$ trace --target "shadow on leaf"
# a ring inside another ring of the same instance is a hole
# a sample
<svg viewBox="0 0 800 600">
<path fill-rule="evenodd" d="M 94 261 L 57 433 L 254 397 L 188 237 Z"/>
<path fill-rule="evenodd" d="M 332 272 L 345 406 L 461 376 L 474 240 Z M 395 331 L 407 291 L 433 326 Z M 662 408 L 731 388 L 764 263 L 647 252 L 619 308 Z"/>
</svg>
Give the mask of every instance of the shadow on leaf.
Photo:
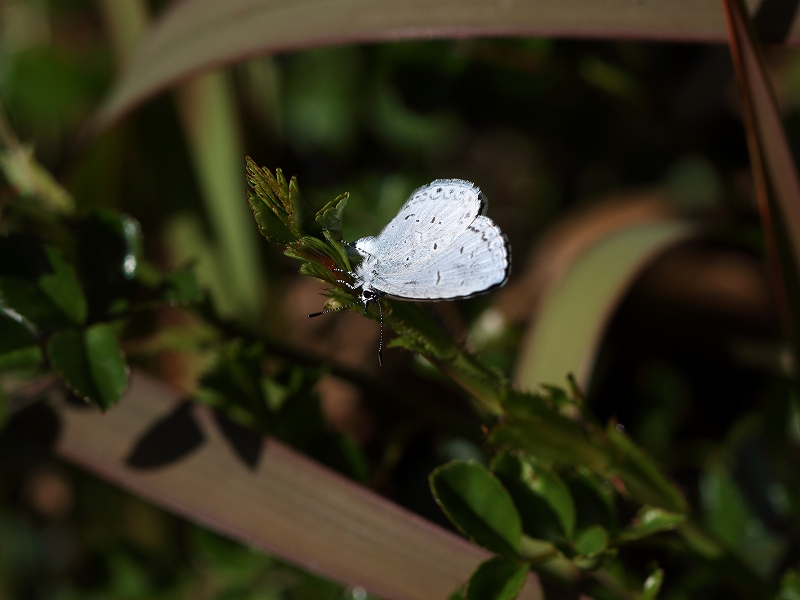
<svg viewBox="0 0 800 600">
<path fill-rule="evenodd" d="M 204 436 L 192 412 L 192 404 L 187 401 L 179 405 L 175 410 L 152 426 L 138 441 L 126 461 L 127 465 L 134 468 L 145 469 L 159 468 L 181 459 L 203 444 Z"/>
<path fill-rule="evenodd" d="M 11 416 L 5 427 L 6 435 L 18 437 L 24 440 L 32 438 L 39 444 L 43 445 L 48 449 L 52 449 L 61 434 L 62 424 L 59 415 L 53 408 L 44 402 L 37 402 L 20 410 Z"/>
<path fill-rule="evenodd" d="M 246 464 L 249 469 L 254 471 L 257 467 L 260 459 L 263 445 L 263 439 L 261 435 L 227 418 L 218 410 L 213 411 L 216 423 L 238 457 Z"/>
</svg>

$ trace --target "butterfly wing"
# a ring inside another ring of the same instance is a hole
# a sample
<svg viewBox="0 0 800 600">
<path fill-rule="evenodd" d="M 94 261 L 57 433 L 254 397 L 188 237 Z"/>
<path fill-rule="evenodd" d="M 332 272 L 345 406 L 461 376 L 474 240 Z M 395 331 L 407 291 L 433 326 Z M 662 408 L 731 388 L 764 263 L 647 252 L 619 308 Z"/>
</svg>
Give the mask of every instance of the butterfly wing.
<svg viewBox="0 0 800 600">
<path fill-rule="evenodd" d="M 425 259 L 416 262 L 404 260 L 388 268 L 381 263 L 374 281 L 374 287 L 392 297 L 411 300 L 443 300 L 467 297 L 486 292 L 504 284 L 508 278 L 511 264 L 509 243 L 497 225 L 487 217 L 479 215 L 448 244 Z"/>
<path fill-rule="evenodd" d="M 437 180 L 416 190 L 392 220 L 377 237 L 375 255 L 380 259 L 380 273 L 390 273 L 400 270 L 407 264 L 421 264 L 444 252 L 470 225 L 477 217 L 485 212 L 488 202 L 486 197 L 475 184 L 462 180 L 453 179 L 449 180 Z"/>
</svg>

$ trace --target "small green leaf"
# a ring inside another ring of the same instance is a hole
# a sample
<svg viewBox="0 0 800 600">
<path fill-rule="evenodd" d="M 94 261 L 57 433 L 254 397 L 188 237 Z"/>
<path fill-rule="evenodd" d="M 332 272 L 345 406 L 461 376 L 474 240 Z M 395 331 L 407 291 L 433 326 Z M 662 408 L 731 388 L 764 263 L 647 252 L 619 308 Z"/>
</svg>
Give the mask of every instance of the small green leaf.
<svg viewBox="0 0 800 600">
<path fill-rule="evenodd" d="M 112 328 L 106 324 L 98 324 L 84 330 L 68 329 L 56 331 L 51 337 L 48 344 L 48 354 L 55 369 L 64 382 L 75 394 L 105 410 L 117 402 L 127 386 L 128 368 Z"/>
<path fill-rule="evenodd" d="M 57 331 L 50 337 L 47 348 L 49 357 L 55 369 L 62 379 L 71 390 L 86 400 L 94 400 L 99 397 L 99 393 L 92 379 L 84 346 L 82 332 L 76 329 L 65 329 Z"/>
<path fill-rule="evenodd" d="M 467 587 L 466 600 L 512 600 L 517 597 L 524 584 L 529 567 L 526 563 L 522 564 L 499 557 L 495 557 L 484 562 L 478 567 L 471 577 Z"/>
<path fill-rule="evenodd" d="M 686 514 L 669 512 L 659 508 L 648 506 L 644 506 L 638 512 L 631 526 L 626 529 L 619 537 L 627 541 L 641 539 L 662 531 L 674 530 L 678 525 L 686 520 Z"/>
<path fill-rule="evenodd" d="M 641 501 L 660 506 L 668 510 L 678 512 L 684 512 L 688 511 L 688 503 L 678 488 L 666 478 L 657 463 L 646 453 L 641 449 L 622 431 L 618 430 L 614 423 L 610 423 L 606 429 L 607 438 L 616 452 L 616 463 L 613 468 L 623 481 L 632 494 Z"/>
<path fill-rule="evenodd" d="M 350 260 L 351 255 L 348 251 L 354 252 L 354 249 L 345 245 L 341 239 L 341 231 L 338 236 L 330 230 L 326 229 L 322 231 L 324 236 L 327 239 L 331 247 L 336 251 L 340 258 L 339 264 L 342 266 L 342 269 L 348 272 L 352 270 Z"/>
<path fill-rule="evenodd" d="M 506 451 L 498 454 L 492 462 L 492 469 L 509 492 L 520 512 L 525 530 L 530 536 L 552 540 L 561 535 L 571 539 L 575 525 L 575 506 L 568 487 L 554 472 L 519 452 L 512 453 Z"/>
<path fill-rule="evenodd" d="M 437 502 L 448 517 L 459 529 L 465 535 L 491 551 L 506 556 L 515 556 L 518 550 L 522 534 L 522 528 L 520 516 L 509 494 L 496 477 L 484 467 L 475 461 L 454 461 L 441 466 L 432 472 L 429 479 L 432 491 Z"/>
<path fill-rule="evenodd" d="M 577 467 L 566 482 L 576 505 L 577 527 L 583 528 L 596 524 L 600 524 L 611 530 L 619 529 L 616 502 L 619 494 L 611 482 L 599 476 L 585 467 Z"/>
<path fill-rule="evenodd" d="M 329 231 L 338 238 L 341 238 L 343 212 L 349 198 L 349 193 L 345 192 L 333 200 L 327 203 L 316 215 L 315 222 L 319 224 L 322 229 Z"/>
<path fill-rule="evenodd" d="M 43 360 L 41 349 L 36 339 L 32 326 L 20 315 L 0 306 L 0 369 L 28 368 L 38 364 Z"/>
<path fill-rule="evenodd" d="M 129 371 L 125 359 L 114 332 L 111 326 L 107 324 L 98 324 L 86 329 L 84 336 L 84 340 L 87 356 L 92 378 L 98 388 L 101 406 L 105 409 L 117 402 L 127 387 Z"/>
<path fill-rule="evenodd" d="M 288 202 L 286 202 L 286 209 L 290 219 L 291 226 L 290 228 L 295 235 L 299 236 L 303 234 L 305 221 L 308 210 L 300 192 L 296 177 L 292 175 L 288 185 L 281 169 L 275 169 L 276 177 L 282 190 L 288 193 Z"/>
<path fill-rule="evenodd" d="M 713 534 L 728 547 L 732 549 L 739 547 L 746 538 L 746 528 L 752 517 L 752 511 L 743 493 L 730 473 L 721 468 L 712 468 L 702 474 L 700 482 L 700 497 L 701 505 L 704 510 L 706 523 Z"/>
<path fill-rule="evenodd" d="M 610 548 L 603 552 L 588 556 L 579 555 L 572 558 L 573 565 L 579 569 L 586 571 L 593 571 L 607 564 L 617 556 L 618 552 L 616 548 Z"/>
<path fill-rule="evenodd" d="M 30 346 L 28 347 L 0 354 L 0 370 L 9 369 L 23 369 L 33 367 L 42 363 L 43 355 L 40 346 Z"/>
<path fill-rule="evenodd" d="M 329 270 L 340 269 L 345 270 L 346 265 L 341 263 L 341 255 L 339 251 L 324 241 L 310 236 L 303 236 L 288 244 L 284 252 L 285 255 L 302 261 L 313 262 Z"/>
<path fill-rule="evenodd" d="M 294 240 L 295 237 L 289 229 L 268 205 L 263 202 L 257 195 L 250 193 L 247 198 L 254 215 L 260 233 L 268 240 L 275 243 L 286 244 Z"/>
<path fill-rule="evenodd" d="M 304 224 L 307 211 L 295 177 L 288 183 L 281 170 L 277 168 L 274 176 L 270 171 L 255 164 L 250 157 L 246 157 L 247 180 L 253 193 L 248 195 L 248 199 L 261 232 L 268 240 L 280 243 L 287 243 L 298 237 L 305 235 Z"/>
<path fill-rule="evenodd" d="M 328 283 L 336 285 L 339 282 L 331 271 L 316 263 L 310 262 L 304 262 L 300 267 L 299 272 L 304 275 L 311 276 L 324 281 Z"/>
<path fill-rule="evenodd" d="M 605 529 L 599 525 L 595 525 L 583 531 L 577 538 L 575 542 L 575 546 L 578 553 L 585 556 L 589 556 L 597 554 L 605 550 L 608 546 L 609 537 Z"/>
<path fill-rule="evenodd" d="M 527 417 L 510 415 L 490 432 L 489 440 L 493 445 L 512 449 L 521 449 L 533 457 L 545 462 L 568 466 L 585 465 L 598 472 L 604 472 L 611 462 L 611 457 L 604 447 L 595 440 L 591 439 L 585 430 L 578 424 L 550 409 L 544 408 L 536 414 L 532 413 Z M 529 396 L 531 403 L 537 402 L 535 396 Z"/>
<path fill-rule="evenodd" d="M 75 324 L 81 324 L 85 321 L 87 314 L 87 302 L 82 289 L 70 266 L 54 248 L 45 245 L 44 248 L 53 272 L 39 278 L 39 286 L 54 305 Z"/>
<path fill-rule="evenodd" d="M 659 568 L 654 564 L 649 575 L 645 581 L 643 587 L 643 592 L 641 596 L 641 600 L 656 600 L 662 586 L 664 577 L 664 570 Z"/>
<path fill-rule="evenodd" d="M 54 248 L 43 243 L 33 236 L 18 234 L 0 237 L 0 293 L 4 304 L 36 325 L 54 325 L 81 324 L 86 318 L 87 306 L 84 294 L 70 266 Z"/>
</svg>

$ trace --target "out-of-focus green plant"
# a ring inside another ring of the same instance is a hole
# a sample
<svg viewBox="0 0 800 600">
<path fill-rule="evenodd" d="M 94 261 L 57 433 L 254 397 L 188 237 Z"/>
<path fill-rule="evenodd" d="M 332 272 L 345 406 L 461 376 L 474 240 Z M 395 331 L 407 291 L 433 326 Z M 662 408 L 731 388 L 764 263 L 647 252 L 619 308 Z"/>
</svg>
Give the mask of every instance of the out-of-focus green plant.
<svg viewBox="0 0 800 600">
<path fill-rule="evenodd" d="M 135 312 L 156 306 L 186 304 L 199 301 L 203 295 L 189 270 L 180 270 L 161 276 L 142 266 L 142 236 L 139 223 L 130 216 L 101 208 L 81 215 L 74 215 L 71 197 L 35 160 L 30 152 L 22 150 L 0 115 L 5 148 L 0 155 L 0 165 L 17 192 L 4 207 L 6 213 L 4 231 L 0 232 L 0 370 L 27 377 L 37 372 L 51 371 L 78 397 L 105 410 L 119 401 L 128 384 L 129 367 L 118 340 L 118 333 L 126 318 Z M 34 234 L 24 225 L 32 219 L 40 224 Z"/>
</svg>

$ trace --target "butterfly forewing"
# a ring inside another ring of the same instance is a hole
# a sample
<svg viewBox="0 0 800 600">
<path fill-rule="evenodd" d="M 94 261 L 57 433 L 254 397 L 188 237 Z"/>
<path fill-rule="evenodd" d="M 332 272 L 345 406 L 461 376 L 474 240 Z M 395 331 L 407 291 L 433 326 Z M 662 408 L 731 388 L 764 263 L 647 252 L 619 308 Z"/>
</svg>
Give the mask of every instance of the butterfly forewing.
<svg viewBox="0 0 800 600">
<path fill-rule="evenodd" d="M 403 264 L 419 264 L 443 253 L 486 207 L 486 198 L 474 184 L 462 180 L 437 180 L 416 190 L 396 216 L 377 237 L 377 253 L 382 273 L 389 272 L 402 268 Z"/>
</svg>

